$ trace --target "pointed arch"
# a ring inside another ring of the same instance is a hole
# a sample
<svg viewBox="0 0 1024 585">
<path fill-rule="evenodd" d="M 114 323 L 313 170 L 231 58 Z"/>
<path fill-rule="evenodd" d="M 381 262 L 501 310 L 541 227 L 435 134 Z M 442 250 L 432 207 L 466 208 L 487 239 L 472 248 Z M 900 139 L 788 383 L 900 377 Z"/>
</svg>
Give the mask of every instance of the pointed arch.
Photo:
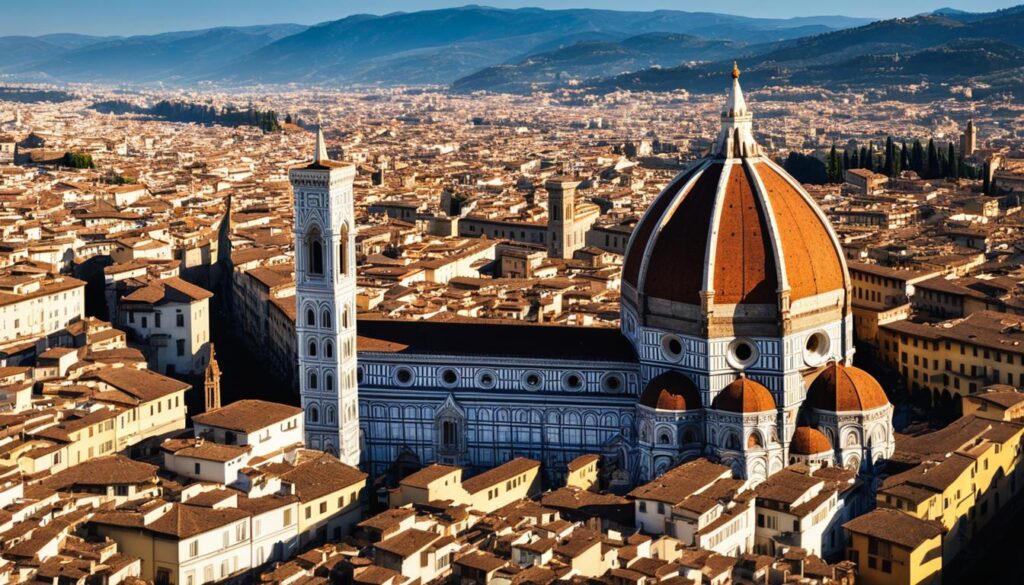
<svg viewBox="0 0 1024 585">
<path fill-rule="evenodd" d="M 306 270 L 310 275 L 321 276 L 324 274 L 324 260 L 323 239 L 319 227 L 313 226 L 309 231 L 305 241 L 306 251 Z"/>
<path fill-rule="evenodd" d="M 321 328 L 328 329 L 332 327 L 332 322 L 331 315 L 329 310 L 325 308 L 321 314 Z"/>
<path fill-rule="evenodd" d="M 311 327 L 315 326 L 315 312 L 311 307 L 306 309 L 306 325 Z"/>
</svg>

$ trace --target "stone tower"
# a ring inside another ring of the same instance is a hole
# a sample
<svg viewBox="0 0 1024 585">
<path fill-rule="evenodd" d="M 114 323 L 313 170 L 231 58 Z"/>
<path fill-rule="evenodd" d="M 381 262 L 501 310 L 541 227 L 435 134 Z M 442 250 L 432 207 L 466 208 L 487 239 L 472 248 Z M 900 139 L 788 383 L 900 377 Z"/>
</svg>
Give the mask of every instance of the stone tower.
<svg viewBox="0 0 1024 585">
<path fill-rule="evenodd" d="M 289 171 L 294 196 L 297 351 L 302 405 L 306 413 L 306 445 L 336 455 L 347 464 L 355 466 L 360 462 L 359 413 L 356 367 L 355 276 L 353 182 L 355 171 L 354 165 L 331 161 L 328 157 L 322 129 L 318 127 L 314 157 L 312 164 Z"/>
<path fill-rule="evenodd" d="M 221 401 L 220 382 L 221 372 L 215 356 L 214 346 L 212 342 L 210 345 L 210 361 L 205 371 L 204 382 L 205 412 L 221 408 Z"/>
<path fill-rule="evenodd" d="M 545 182 L 545 188 L 548 192 L 548 256 L 552 258 L 572 258 L 573 252 L 583 246 L 581 234 L 577 234 L 575 226 L 575 190 L 580 182 L 567 177 L 552 177 Z"/>
<path fill-rule="evenodd" d="M 966 157 L 972 156 L 977 149 L 977 131 L 972 117 L 968 122 L 965 131 L 961 134 L 960 141 L 960 150 L 961 156 Z"/>
</svg>

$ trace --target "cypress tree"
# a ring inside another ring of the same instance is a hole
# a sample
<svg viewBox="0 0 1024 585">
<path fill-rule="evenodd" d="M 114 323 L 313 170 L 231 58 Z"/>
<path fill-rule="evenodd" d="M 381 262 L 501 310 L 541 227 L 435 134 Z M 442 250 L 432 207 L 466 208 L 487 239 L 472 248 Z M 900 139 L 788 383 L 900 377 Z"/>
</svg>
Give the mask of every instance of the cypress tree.
<svg viewBox="0 0 1024 585">
<path fill-rule="evenodd" d="M 925 170 L 924 150 L 919 140 L 915 139 L 913 144 L 910 163 L 910 169 L 917 173 L 920 177 L 924 178 Z"/>
<path fill-rule="evenodd" d="M 848 168 L 852 169 L 856 169 L 861 168 L 860 162 L 859 151 L 856 147 L 854 147 L 850 159 L 850 164 Z"/>
<path fill-rule="evenodd" d="M 900 170 L 906 170 L 911 168 L 910 159 L 910 151 L 905 141 L 901 142 L 900 159 Z"/>
<path fill-rule="evenodd" d="M 884 173 L 885 174 L 890 177 L 895 176 L 896 161 L 895 156 L 895 149 L 891 135 L 886 140 L 885 148 Z"/>
<path fill-rule="evenodd" d="M 948 142 L 947 165 L 947 176 L 952 179 L 959 179 L 960 175 L 959 166 L 959 162 L 957 158 L 955 148 L 953 142 Z"/>
<path fill-rule="evenodd" d="M 989 167 L 989 163 L 986 161 L 983 166 L 982 172 L 983 174 L 983 183 L 982 188 L 983 194 L 988 195 L 990 190 Z"/>
<path fill-rule="evenodd" d="M 834 144 L 833 145 L 830 151 L 827 165 L 828 177 L 830 183 L 838 183 L 842 181 L 843 172 L 841 166 L 841 162 Z"/>
<path fill-rule="evenodd" d="M 860 152 L 860 163 L 859 168 L 870 169 L 868 157 L 869 156 L 867 147 L 861 147 Z"/>
<path fill-rule="evenodd" d="M 939 178 L 941 171 L 939 156 L 934 140 L 930 137 L 927 148 L 927 160 L 925 166 L 925 178 Z"/>
<path fill-rule="evenodd" d="M 844 174 L 845 177 L 845 171 L 850 168 L 850 158 L 849 151 L 844 148 L 842 162 Z"/>
</svg>

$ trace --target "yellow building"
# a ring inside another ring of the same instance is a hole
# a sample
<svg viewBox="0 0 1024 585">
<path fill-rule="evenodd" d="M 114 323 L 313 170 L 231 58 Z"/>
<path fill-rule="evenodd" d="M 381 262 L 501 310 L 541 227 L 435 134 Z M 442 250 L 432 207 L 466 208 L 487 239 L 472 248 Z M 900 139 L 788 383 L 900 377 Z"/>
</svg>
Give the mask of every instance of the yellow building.
<svg viewBox="0 0 1024 585">
<path fill-rule="evenodd" d="M 567 470 L 566 486 L 578 488 L 584 490 L 596 490 L 598 486 L 598 464 L 600 457 L 593 454 L 586 454 L 578 457 L 568 463 Z"/>
<path fill-rule="evenodd" d="M 885 479 L 876 496 L 878 507 L 902 511 L 919 519 L 938 522 L 944 530 L 943 556 L 946 563 L 952 561 L 976 533 L 997 516 L 1005 505 L 1020 492 L 1021 484 L 1017 460 L 1024 433 L 1024 426 L 1013 423 L 990 420 L 971 415 L 962 417 L 941 430 L 915 437 L 902 437 L 896 446 L 901 460 L 919 462 L 916 466 Z"/>
<path fill-rule="evenodd" d="M 390 497 L 390 507 L 399 507 L 408 504 L 425 504 L 439 500 L 450 500 L 457 505 L 466 505 L 475 510 L 489 513 L 517 500 L 537 495 L 540 490 L 539 474 L 540 462 L 520 457 L 464 481 L 462 481 L 462 468 L 437 464 L 431 465 L 403 479 Z"/>
<path fill-rule="evenodd" d="M 856 339 L 877 346 L 879 326 L 909 317 L 911 312 L 910 298 L 915 292 L 916 283 L 932 277 L 939 273 L 910 270 L 900 270 L 877 265 L 858 262 L 849 262 L 848 266 L 852 285 L 852 305 Z"/>
<path fill-rule="evenodd" d="M 119 410 L 107 407 L 89 411 L 70 410 L 62 412 L 62 420 L 56 425 L 47 427 L 34 433 L 37 437 L 48 439 L 57 444 L 66 445 L 65 453 L 68 465 L 74 465 L 107 455 L 115 453 L 116 437 L 115 421 L 119 415 Z"/>
<path fill-rule="evenodd" d="M 337 540 L 350 532 L 361 519 L 361 496 L 366 483 L 367 474 L 341 462 L 335 457 L 326 453 L 303 451 L 294 468 L 280 475 L 283 492 L 299 498 L 299 510 L 298 527 L 300 548 L 311 542 L 322 542 L 328 539 Z"/>
<path fill-rule="evenodd" d="M 926 391 L 933 404 L 950 404 L 961 396 L 975 393 L 992 384 L 1024 385 L 1024 317 L 986 311 L 981 311 L 962 319 L 936 324 L 927 324 L 902 321 L 881 325 L 879 332 L 879 348 L 882 359 L 901 372 L 911 391 L 923 398 Z"/>
<path fill-rule="evenodd" d="M 862 515 L 844 524 L 850 535 L 848 558 L 858 565 L 857 582 L 866 585 L 909 585 L 941 583 L 942 556 L 942 529 L 934 522 L 919 519 L 897 510 L 882 508 Z"/>
<path fill-rule="evenodd" d="M 963 396 L 963 416 L 972 415 L 991 420 L 1019 422 L 1024 421 L 1024 393 L 1019 392 L 1011 386 L 1001 385 L 994 385 L 977 394 Z"/>
<path fill-rule="evenodd" d="M 120 406 L 125 409 L 118 415 L 115 426 L 117 452 L 151 438 L 159 438 L 185 428 L 186 418 L 185 393 L 191 386 L 187 383 L 145 369 L 122 367 L 99 369 L 82 380 L 96 384 L 100 392 L 93 397 L 97 400 Z"/>
</svg>

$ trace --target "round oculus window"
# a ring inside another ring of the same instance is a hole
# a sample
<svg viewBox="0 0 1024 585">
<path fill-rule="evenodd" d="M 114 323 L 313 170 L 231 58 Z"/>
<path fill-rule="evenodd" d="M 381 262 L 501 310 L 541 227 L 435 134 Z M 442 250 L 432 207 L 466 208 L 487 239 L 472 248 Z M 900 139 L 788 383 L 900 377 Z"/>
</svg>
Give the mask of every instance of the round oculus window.
<svg viewBox="0 0 1024 585">
<path fill-rule="evenodd" d="M 441 374 L 441 379 L 443 384 L 449 386 L 456 384 L 458 380 L 458 376 L 457 372 L 453 369 L 444 369 Z"/>
<path fill-rule="evenodd" d="M 395 374 L 395 378 L 399 384 L 406 385 L 411 384 L 413 379 L 413 375 L 412 371 L 408 368 L 402 368 L 398 369 Z"/>
<path fill-rule="evenodd" d="M 758 355 L 757 347 L 754 342 L 748 339 L 740 338 L 731 342 L 728 347 L 727 354 L 727 360 L 731 366 L 738 369 L 742 369 L 748 367 L 757 361 Z"/>
<path fill-rule="evenodd" d="M 814 366 L 820 365 L 828 359 L 830 352 L 830 338 L 824 331 L 818 331 L 813 333 L 806 338 L 804 350 L 804 360 L 807 365 Z"/>
<path fill-rule="evenodd" d="M 667 358 L 674 361 L 679 359 L 683 355 L 684 347 L 682 340 L 678 337 L 674 335 L 665 335 L 662 339 L 662 351 Z"/>
</svg>

